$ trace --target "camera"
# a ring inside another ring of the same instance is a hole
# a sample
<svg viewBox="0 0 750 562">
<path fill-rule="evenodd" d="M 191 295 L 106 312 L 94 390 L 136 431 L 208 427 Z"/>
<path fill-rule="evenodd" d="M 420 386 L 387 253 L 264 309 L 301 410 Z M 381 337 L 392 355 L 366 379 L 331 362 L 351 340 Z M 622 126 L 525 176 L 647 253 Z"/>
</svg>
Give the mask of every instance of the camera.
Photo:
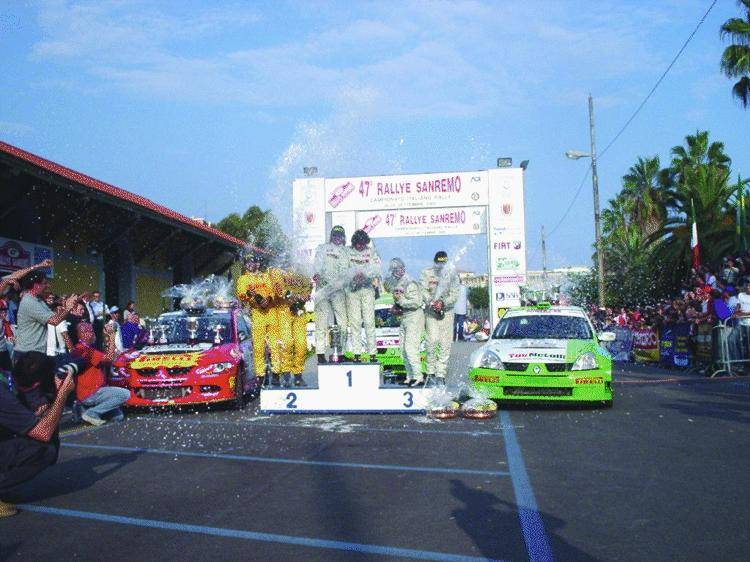
<svg viewBox="0 0 750 562">
<path fill-rule="evenodd" d="M 73 375 L 74 378 L 82 371 L 85 365 L 85 361 L 82 359 L 72 359 L 67 362 L 59 366 L 55 371 L 55 375 L 58 379 L 63 380 L 69 375 Z"/>
</svg>

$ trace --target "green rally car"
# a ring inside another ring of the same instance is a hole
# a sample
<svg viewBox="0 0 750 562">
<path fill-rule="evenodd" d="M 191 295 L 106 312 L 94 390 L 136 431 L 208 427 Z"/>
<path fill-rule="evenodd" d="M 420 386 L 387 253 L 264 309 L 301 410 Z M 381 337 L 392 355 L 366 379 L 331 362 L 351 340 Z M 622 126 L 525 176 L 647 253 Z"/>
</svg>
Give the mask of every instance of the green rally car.
<svg viewBox="0 0 750 562">
<path fill-rule="evenodd" d="M 612 361 L 609 352 L 600 345 L 598 341 L 613 341 L 616 335 L 608 331 L 597 336 L 585 312 L 579 307 L 552 306 L 543 303 L 534 307 L 521 307 L 508 310 L 498 323 L 489 341 L 471 355 L 469 379 L 476 388 L 485 392 L 491 398 L 500 400 L 602 402 L 608 406 L 612 404 Z"/>
</svg>

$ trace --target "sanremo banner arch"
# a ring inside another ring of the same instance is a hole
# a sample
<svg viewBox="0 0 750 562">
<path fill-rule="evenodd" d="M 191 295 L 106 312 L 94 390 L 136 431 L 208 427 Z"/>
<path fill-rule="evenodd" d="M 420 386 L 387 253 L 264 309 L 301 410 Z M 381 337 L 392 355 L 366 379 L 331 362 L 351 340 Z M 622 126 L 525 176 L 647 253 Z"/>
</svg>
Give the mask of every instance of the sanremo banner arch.
<svg viewBox="0 0 750 562">
<path fill-rule="evenodd" d="M 526 251 L 523 168 L 498 168 L 478 171 L 334 178 L 314 177 L 299 178 L 293 181 L 293 222 L 295 245 L 300 261 L 311 263 L 316 246 L 326 241 L 327 235 L 333 225 L 340 224 L 350 233 L 359 228 L 366 230 L 373 239 L 392 237 L 487 234 L 487 247 L 490 305 L 492 325 L 496 325 L 499 310 L 520 304 L 520 287 L 526 281 Z"/>
</svg>

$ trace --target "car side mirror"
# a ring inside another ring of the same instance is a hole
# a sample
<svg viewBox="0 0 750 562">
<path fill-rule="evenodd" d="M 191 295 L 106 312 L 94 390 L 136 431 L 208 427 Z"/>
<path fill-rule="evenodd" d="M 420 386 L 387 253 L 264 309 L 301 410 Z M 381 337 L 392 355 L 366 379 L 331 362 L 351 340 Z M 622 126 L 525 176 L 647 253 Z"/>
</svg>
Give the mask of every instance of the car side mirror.
<svg viewBox="0 0 750 562">
<path fill-rule="evenodd" d="M 248 336 L 246 332 L 244 331 L 239 331 L 238 334 L 239 341 L 242 342 L 248 339 Z"/>
<path fill-rule="evenodd" d="M 603 332 L 598 335 L 598 337 L 599 341 L 604 342 L 612 342 L 616 340 L 616 334 L 613 332 Z"/>
</svg>

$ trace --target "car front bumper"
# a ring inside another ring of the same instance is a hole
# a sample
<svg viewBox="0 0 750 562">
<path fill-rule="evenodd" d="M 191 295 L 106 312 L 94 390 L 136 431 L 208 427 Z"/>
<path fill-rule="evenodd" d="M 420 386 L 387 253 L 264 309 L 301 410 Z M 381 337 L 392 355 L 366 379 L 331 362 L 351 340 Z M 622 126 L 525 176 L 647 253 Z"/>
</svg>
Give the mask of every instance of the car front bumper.
<svg viewBox="0 0 750 562">
<path fill-rule="evenodd" d="M 474 368 L 469 371 L 469 379 L 475 388 L 490 398 L 501 400 L 547 401 L 595 402 L 612 401 L 611 372 L 601 369 L 589 371 L 568 371 L 563 375 L 554 376 L 546 374 L 535 375 L 482 368 Z"/>
</svg>

